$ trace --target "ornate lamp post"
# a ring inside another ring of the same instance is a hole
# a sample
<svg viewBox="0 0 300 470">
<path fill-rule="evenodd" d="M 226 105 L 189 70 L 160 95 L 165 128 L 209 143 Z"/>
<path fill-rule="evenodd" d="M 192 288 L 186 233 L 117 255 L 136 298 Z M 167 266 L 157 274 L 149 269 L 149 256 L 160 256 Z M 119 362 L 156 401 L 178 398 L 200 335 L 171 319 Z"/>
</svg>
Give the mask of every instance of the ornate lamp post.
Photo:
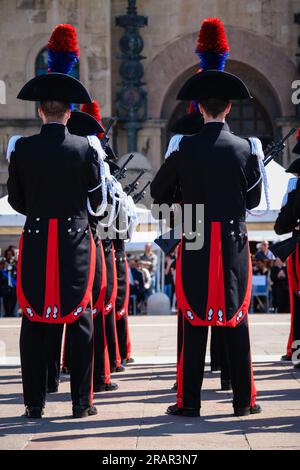
<svg viewBox="0 0 300 470">
<path fill-rule="evenodd" d="M 148 18 L 142 15 L 137 15 L 136 0 L 128 0 L 127 14 L 116 17 L 116 25 L 125 29 L 124 33 L 120 39 L 119 46 L 121 53 L 121 63 L 119 71 L 122 78 L 122 82 L 121 87 L 117 94 L 117 100 L 116 104 L 119 121 L 123 123 L 123 127 L 127 130 L 128 148 L 128 152 L 137 152 L 137 132 L 142 126 L 142 122 L 147 119 L 147 92 L 142 87 L 146 84 L 141 81 L 144 74 L 144 68 L 141 61 L 146 58 L 141 54 L 144 47 L 144 43 L 139 31 L 140 28 L 148 25 Z"/>
<path fill-rule="evenodd" d="M 294 17 L 294 23 L 300 25 L 300 13 L 296 13 Z M 300 116 L 300 104 L 296 105 L 296 115 L 299 116 Z M 300 49 L 300 36 L 298 36 L 298 46 Z M 298 52 L 297 54 L 296 52 L 296 57 L 300 58 L 300 52 Z M 300 74 L 300 61 L 298 64 L 298 71 Z"/>
</svg>

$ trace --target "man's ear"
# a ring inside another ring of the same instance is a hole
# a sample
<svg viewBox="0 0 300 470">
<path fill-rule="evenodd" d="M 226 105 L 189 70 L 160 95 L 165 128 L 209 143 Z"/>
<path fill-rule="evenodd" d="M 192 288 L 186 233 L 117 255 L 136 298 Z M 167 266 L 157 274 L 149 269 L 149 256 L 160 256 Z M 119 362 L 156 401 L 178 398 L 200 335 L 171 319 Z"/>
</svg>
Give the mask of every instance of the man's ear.
<svg viewBox="0 0 300 470">
<path fill-rule="evenodd" d="M 41 119 L 43 119 L 42 111 L 40 107 L 38 107 L 38 114 Z"/>
<path fill-rule="evenodd" d="M 225 113 L 227 116 L 229 114 L 231 110 L 232 104 L 233 103 L 229 102 L 226 108 Z"/>
<path fill-rule="evenodd" d="M 200 114 L 204 115 L 203 114 L 203 109 L 200 103 L 199 101 L 198 106 Z"/>
</svg>

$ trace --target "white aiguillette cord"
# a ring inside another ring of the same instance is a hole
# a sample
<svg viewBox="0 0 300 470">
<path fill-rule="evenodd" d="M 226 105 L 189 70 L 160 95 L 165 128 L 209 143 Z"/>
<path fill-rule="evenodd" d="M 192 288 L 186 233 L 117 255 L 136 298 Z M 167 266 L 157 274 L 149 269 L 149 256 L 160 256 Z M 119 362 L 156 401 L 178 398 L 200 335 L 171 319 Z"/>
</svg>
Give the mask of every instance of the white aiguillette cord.
<svg viewBox="0 0 300 470">
<path fill-rule="evenodd" d="M 165 159 L 166 159 L 174 152 L 179 151 L 179 145 L 184 135 L 178 134 L 172 137 L 169 143 L 169 145 L 165 155 Z"/>
<path fill-rule="evenodd" d="M 246 191 L 248 192 L 255 188 L 260 182 L 262 180 L 263 184 L 266 203 L 267 208 L 263 211 L 259 212 L 260 213 L 247 209 L 247 213 L 251 214 L 251 215 L 259 217 L 265 215 L 270 209 L 270 204 L 269 185 L 266 170 L 264 164 L 264 160 L 265 156 L 262 148 L 262 144 L 260 140 L 256 137 L 252 137 L 247 139 L 249 141 L 251 148 L 251 154 L 257 157 L 260 172 L 260 176 L 257 182 L 251 187 Z"/>
<path fill-rule="evenodd" d="M 100 184 L 96 187 L 90 190 L 89 193 L 93 192 L 101 187 L 102 199 L 100 207 L 97 212 L 93 211 L 88 197 L 87 201 L 87 205 L 89 213 L 93 216 L 98 217 L 103 215 L 107 207 L 107 189 L 105 171 L 104 160 L 106 155 L 101 145 L 99 138 L 96 136 L 88 136 L 89 145 L 97 152 L 98 156 L 100 176 Z"/>
<path fill-rule="evenodd" d="M 9 140 L 6 154 L 6 158 L 8 162 L 10 162 L 11 154 L 15 151 L 15 147 L 16 143 L 19 139 L 23 137 L 24 136 L 18 135 L 14 135 L 16 136 L 12 136 Z"/>
</svg>

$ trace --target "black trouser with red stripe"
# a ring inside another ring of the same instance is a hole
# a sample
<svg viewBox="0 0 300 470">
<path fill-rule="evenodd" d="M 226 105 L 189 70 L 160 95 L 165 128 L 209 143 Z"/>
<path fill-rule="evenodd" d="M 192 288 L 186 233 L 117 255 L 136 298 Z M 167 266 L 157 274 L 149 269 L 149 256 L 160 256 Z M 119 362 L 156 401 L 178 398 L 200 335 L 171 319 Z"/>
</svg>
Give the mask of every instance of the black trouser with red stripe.
<svg viewBox="0 0 300 470">
<path fill-rule="evenodd" d="M 178 365 L 177 378 L 178 382 L 177 397 L 177 406 L 180 407 L 198 409 L 201 407 L 201 399 L 200 394 L 202 386 L 205 366 L 205 359 L 208 331 L 208 327 L 202 326 L 197 327 L 192 325 L 186 320 L 181 312 L 179 312 L 179 322 L 182 322 L 182 328 L 179 329 L 178 340 Z M 233 394 L 233 406 L 243 408 L 255 405 L 255 390 L 253 378 L 248 325 L 248 320 L 246 316 L 237 327 L 233 328 L 219 327 L 224 330 L 224 339 L 228 353 L 230 368 L 230 376 L 232 384 Z"/>
<path fill-rule="evenodd" d="M 114 307 L 105 317 L 105 328 L 109 355 L 110 365 L 111 368 L 119 367 L 121 365 L 121 361 L 119 349 L 116 321 L 116 317 Z"/>
<path fill-rule="evenodd" d="M 24 400 L 25 406 L 34 407 L 43 407 L 45 403 L 47 383 L 48 357 L 48 351 L 47 346 L 49 339 L 49 335 L 58 334 L 63 325 L 55 325 L 30 321 L 23 315 L 20 339 L 20 349 Z M 78 320 L 68 326 L 70 337 L 70 352 L 72 365 L 71 370 L 71 393 L 73 405 L 88 406 L 92 403 L 93 348 L 93 338 L 92 315 L 89 310 L 80 316 Z"/>
<path fill-rule="evenodd" d="M 70 344 L 70 335 L 68 329 L 68 325 L 65 326 L 65 331 L 63 347 L 62 367 L 67 369 L 70 370 L 71 368 L 71 363 Z"/>
<path fill-rule="evenodd" d="M 120 355 L 122 361 L 123 361 L 130 358 L 130 354 L 131 352 L 129 349 L 130 342 L 129 335 L 128 320 L 128 316 L 126 313 L 124 316 L 116 321 L 118 340 Z"/>
<path fill-rule="evenodd" d="M 63 329 L 63 325 L 49 325 L 52 327 L 47 333 L 47 343 L 48 371 L 47 388 L 50 390 L 54 390 L 58 388 L 60 376 L 61 350 L 62 345 Z"/>
<path fill-rule="evenodd" d="M 291 322 L 290 331 L 287 348 L 287 355 L 292 357 L 292 359 L 297 361 L 300 359 L 299 354 L 295 356 L 299 357 L 293 357 L 293 354 L 300 349 L 300 297 L 294 292 L 290 292 L 291 310 Z"/>
<path fill-rule="evenodd" d="M 94 319 L 94 386 L 110 383 L 110 375 L 109 360 L 107 346 L 107 342 L 105 328 L 105 322 L 104 313 L 102 309 Z"/>
</svg>

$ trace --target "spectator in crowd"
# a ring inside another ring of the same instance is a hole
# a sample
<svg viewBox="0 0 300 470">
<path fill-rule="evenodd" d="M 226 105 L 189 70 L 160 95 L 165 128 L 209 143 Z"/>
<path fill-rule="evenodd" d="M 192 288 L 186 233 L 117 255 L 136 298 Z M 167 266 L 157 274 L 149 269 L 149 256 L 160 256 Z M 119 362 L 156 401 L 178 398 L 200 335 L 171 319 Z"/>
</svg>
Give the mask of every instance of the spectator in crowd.
<svg viewBox="0 0 300 470">
<path fill-rule="evenodd" d="M 156 277 L 157 261 L 157 257 L 155 253 L 153 252 L 151 243 L 147 243 L 145 246 L 144 253 L 140 256 L 140 260 L 144 262 L 144 266 L 149 270 L 151 277 L 151 285 L 150 289 L 152 294 L 155 290 L 156 284 Z"/>
<path fill-rule="evenodd" d="M 265 254 L 261 251 L 258 251 L 255 256 L 253 264 L 253 275 L 258 276 L 266 276 L 266 281 L 268 286 L 270 285 L 269 276 L 269 260 Z M 253 305 L 254 311 L 259 312 L 267 312 L 267 298 L 264 296 L 256 296 L 253 300 Z"/>
<path fill-rule="evenodd" d="M 165 294 L 169 297 L 171 305 L 173 300 L 174 290 L 175 285 L 174 280 L 174 276 L 175 264 L 176 262 L 173 256 L 169 255 L 166 255 L 165 260 L 164 290 Z"/>
<path fill-rule="evenodd" d="M 3 297 L 4 278 L 2 272 L 5 268 L 5 261 L 2 257 L 2 259 L 0 259 L 0 316 L 1 318 L 4 317 Z"/>
<path fill-rule="evenodd" d="M 149 271 L 147 262 L 145 262 L 139 259 L 138 264 L 138 269 L 142 272 L 144 285 L 144 292 L 145 302 L 151 294 L 151 286 L 152 282 L 151 275 Z"/>
<path fill-rule="evenodd" d="M 137 313 L 141 313 L 141 307 L 145 300 L 145 294 L 144 279 L 142 271 L 139 269 L 138 264 L 140 260 L 138 257 L 130 257 L 129 260 L 129 268 L 130 290 L 130 296 L 135 296 L 136 300 L 137 309 Z"/>
<path fill-rule="evenodd" d="M 272 289 L 272 293 L 273 307 L 276 312 L 281 313 L 286 313 L 290 311 L 289 298 L 289 292 L 288 283 L 287 270 L 285 265 L 278 257 L 274 263 L 271 269 L 271 281 L 273 282 Z"/>
<path fill-rule="evenodd" d="M 267 259 L 271 261 L 273 261 L 275 260 L 275 256 L 273 254 L 269 249 L 269 242 L 265 240 L 259 246 L 258 250 L 256 254 L 256 256 L 260 254 L 260 253 L 264 254 Z"/>
<path fill-rule="evenodd" d="M 16 285 L 17 265 L 15 253 L 11 246 L 5 252 L 3 262 L 4 262 L 3 269 L 1 269 L 1 287 L 3 302 L 5 316 L 10 317 L 17 316 L 16 311 L 17 298 L 16 295 Z"/>
</svg>

